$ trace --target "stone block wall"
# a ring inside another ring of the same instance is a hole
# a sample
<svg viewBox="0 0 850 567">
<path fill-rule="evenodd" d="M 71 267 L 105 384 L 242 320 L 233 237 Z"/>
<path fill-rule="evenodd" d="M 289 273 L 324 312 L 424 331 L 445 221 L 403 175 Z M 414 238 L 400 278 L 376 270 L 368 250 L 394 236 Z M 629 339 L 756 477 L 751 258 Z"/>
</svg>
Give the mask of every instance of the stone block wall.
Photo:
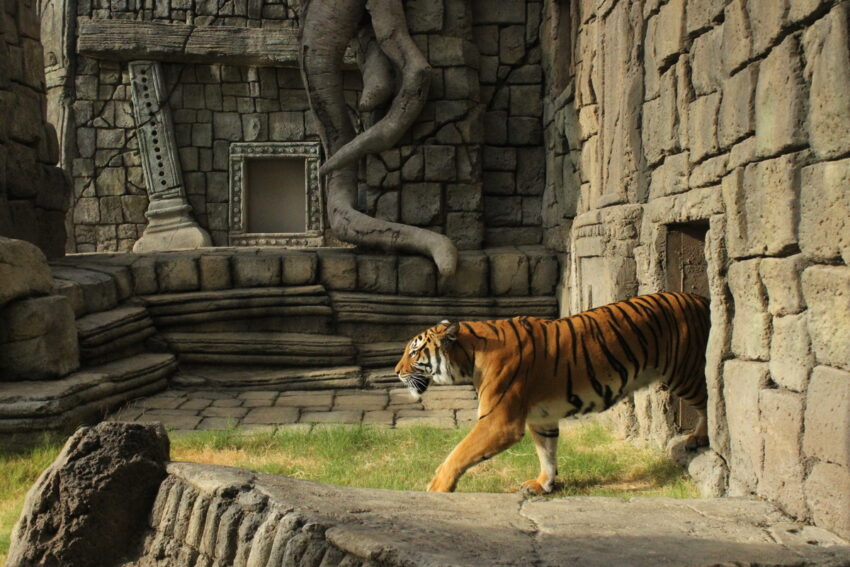
<svg viewBox="0 0 850 567">
<path fill-rule="evenodd" d="M 229 147 L 233 142 L 265 142 L 318 140 L 299 71 L 293 68 L 261 68 L 215 64 L 189 64 L 172 63 L 162 65 L 185 190 L 196 219 L 210 234 L 216 247 L 228 245 Z M 129 251 L 146 226 L 147 194 L 137 140 L 126 64 L 80 57 L 77 64 L 76 87 L 77 99 L 74 104 L 76 156 L 71 162 L 74 186 L 73 222 L 76 252 Z M 359 76 L 351 72 L 349 98 L 354 105 L 358 94 Z"/>
<path fill-rule="evenodd" d="M 550 0 L 544 5 L 547 85 L 547 193 L 544 199 L 544 229 L 548 238 L 571 252 L 569 312 L 665 287 L 668 229 L 685 223 L 707 227 L 704 250 L 711 300 L 712 329 L 707 358 L 711 447 L 729 478 L 719 489 L 729 495 L 753 495 L 770 500 L 792 516 L 850 536 L 850 469 L 848 465 L 850 368 L 847 314 L 850 310 L 850 196 L 850 48 L 850 3 L 830 0 L 664 0 L 591 2 Z M 675 432 L 663 410 L 670 403 L 658 392 L 618 407 L 617 414 L 624 431 L 663 443 Z"/>
<path fill-rule="evenodd" d="M 487 244 L 494 246 L 536 244 L 541 243 L 541 202 L 545 178 L 545 156 L 543 148 L 543 79 L 542 58 L 539 33 L 541 21 L 542 1 L 508 0 L 496 3 L 485 0 L 473 0 L 474 33 L 480 52 L 481 101 L 484 108 L 484 145 L 482 149 L 482 163 Z"/>
<path fill-rule="evenodd" d="M 540 217 L 545 162 L 542 144 L 542 70 L 538 30 L 542 3 L 537 0 L 507 0 L 495 8 L 481 0 L 411 0 L 405 3 L 411 36 L 429 60 L 433 68 L 429 103 L 397 148 L 365 159 L 361 169 L 358 207 L 372 216 L 431 229 L 449 235 L 461 249 L 478 249 L 484 246 L 525 245 L 541 243 Z M 233 142 L 318 140 L 294 58 L 270 67 L 267 61 L 251 66 L 217 60 L 216 56 L 194 54 L 191 63 L 165 58 L 163 64 L 185 189 L 199 224 L 210 232 L 215 246 L 228 245 L 228 147 Z M 71 147 L 65 165 L 74 177 L 74 202 L 70 220 L 74 230 L 72 248 L 79 252 L 129 250 L 144 228 L 147 199 L 135 135 L 126 58 L 113 49 L 94 53 L 71 54 L 65 88 L 72 103 L 65 142 Z M 99 6 L 89 2 L 77 4 L 76 24 L 130 19 L 154 23 L 180 25 L 191 31 L 218 27 L 279 29 L 290 34 L 298 30 L 293 3 L 229 2 L 222 4 L 186 3 L 176 0 L 151 6 L 129 2 Z M 346 81 L 346 99 L 356 109 L 361 86 L 359 72 L 352 68 Z M 380 118 L 380 113 L 361 113 L 363 128 Z M 52 97 L 51 104 L 58 107 L 62 97 Z M 225 59 L 237 57 L 239 53 L 225 53 Z"/>
<path fill-rule="evenodd" d="M 58 160 L 58 148 L 55 130 L 46 122 L 44 64 L 40 40 L 40 28 L 36 2 L 27 0 L 3 0 L 0 4 L 0 15 L 4 22 L 0 29 L 0 146 L 0 235 L 24 240 L 37 244 L 50 258 L 64 254 L 64 214 L 68 190 L 67 181 L 61 170 L 55 166 Z"/>
</svg>

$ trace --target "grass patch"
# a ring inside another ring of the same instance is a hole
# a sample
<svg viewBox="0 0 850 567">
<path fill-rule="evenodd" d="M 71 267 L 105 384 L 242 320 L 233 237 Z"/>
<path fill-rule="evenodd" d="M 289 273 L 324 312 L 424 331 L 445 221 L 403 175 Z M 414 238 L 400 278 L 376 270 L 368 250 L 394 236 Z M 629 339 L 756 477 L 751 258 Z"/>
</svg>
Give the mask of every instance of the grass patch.
<svg viewBox="0 0 850 567">
<path fill-rule="evenodd" d="M 195 432 L 172 436 L 171 459 L 231 466 L 343 486 L 417 490 L 424 490 L 433 472 L 451 450 L 467 433 L 469 429 L 445 430 L 423 427 L 403 429 L 362 428 L 328 425 L 311 431 L 291 430 L 247 434 L 234 430 Z M 697 487 L 661 451 L 637 446 L 625 441 L 616 440 L 602 424 L 589 422 L 563 430 L 559 444 L 558 458 L 560 478 L 564 484 L 551 496 L 595 495 L 627 498 L 637 496 L 698 497 Z M 20 513 L 26 490 L 34 483 L 41 471 L 53 461 L 61 447 L 61 439 L 45 438 L 35 448 L 8 454 L 0 453 L 0 565 L 4 564 L 11 530 Z M 491 459 L 469 470 L 459 481 L 458 492 L 513 492 L 522 481 L 538 476 L 538 462 L 532 439 L 527 435 L 521 442 Z"/>
</svg>

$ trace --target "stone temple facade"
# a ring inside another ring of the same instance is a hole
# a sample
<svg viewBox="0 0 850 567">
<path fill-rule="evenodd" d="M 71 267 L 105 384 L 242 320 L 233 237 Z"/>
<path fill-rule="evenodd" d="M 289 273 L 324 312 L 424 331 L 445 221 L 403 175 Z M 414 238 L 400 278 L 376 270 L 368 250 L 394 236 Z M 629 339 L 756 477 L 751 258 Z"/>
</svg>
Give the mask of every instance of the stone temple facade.
<svg viewBox="0 0 850 567">
<path fill-rule="evenodd" d="M 222 2 L 52 0 L 37 7 L 22 0 L 2 0 L 5 23 L 0 36 L 0 173 L 0 234 L 36 244 L 53 257 L 61 241 L 72 254 L 47 264 L 35 248 L 17 240 L 0 239 L 0 431 L 54 429 L 96 419 L 123 402 L 179 383 L 178 364 L 266 365 L 281 368 L 277 388 L 380 385 L 404 338 L 440 319 L 562 315 L 642 293 L 664 290 L 696 291 L 711 298 L 712 329 L 708 353 L 710 447 L 692 459 L 688 468 L 708 494 L 763 498 L 793 517 L 850 536 L 850 97 L 850 2 L 831 0 L 406 0 L 410 33 L 432 67 L 431 91 L 423 113 L 395 148 L 362 162 L 357 206 L 369 214 L 442 232 L 461 250 L 457 275 L 441 279 L 428 258 L 344 247 L 327 229 L 319 165 L 323 156 L 296 63 L 298 24 L 294 3 L 245 0 Z M 624 434 L 664 445 L 693 417 L 665 392 L 650 390 L 616 406 L 611 417 Z M 208 245 L 189 251 L 131 253 L 167 201 L 180 203 L 181 222 L 209 238 Z M 297 212 L 286 226 L 262 213 L 283 203 L 258 180 L 284 178 Z M 352 53 L 344 93 L 360 125 L 370 125 L 378 116 L 354 111 L 362 86 Z M 46 84 L 38 71 L 37 8 L 41 16 Z M 26 158 L 43 173 L 22 179 L 18 167 Z"/>
</svg>

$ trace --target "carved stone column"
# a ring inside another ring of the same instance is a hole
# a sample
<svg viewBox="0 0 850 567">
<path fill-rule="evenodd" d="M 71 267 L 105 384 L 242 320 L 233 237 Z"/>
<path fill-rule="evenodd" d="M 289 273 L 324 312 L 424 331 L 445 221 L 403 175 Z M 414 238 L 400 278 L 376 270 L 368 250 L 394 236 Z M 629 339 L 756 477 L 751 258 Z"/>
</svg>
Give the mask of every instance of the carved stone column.
<svg viewBox="0 0 850 567">
<path fill-rule="evenodd" d="M 160 65 L 156 62 L 146 61 L 134 61 L 129 64 L 133 105 L 140 152 L 148 192 L 149 204 L 146 214 L 149 222 L 142 236 L 133 247 L 133 252 L 142 252 L 197 248 L 211 245 L 210 235 L 199 226 L 192 216 L 192 208 L 186 198 L 166 94 Z"/>
</svg>

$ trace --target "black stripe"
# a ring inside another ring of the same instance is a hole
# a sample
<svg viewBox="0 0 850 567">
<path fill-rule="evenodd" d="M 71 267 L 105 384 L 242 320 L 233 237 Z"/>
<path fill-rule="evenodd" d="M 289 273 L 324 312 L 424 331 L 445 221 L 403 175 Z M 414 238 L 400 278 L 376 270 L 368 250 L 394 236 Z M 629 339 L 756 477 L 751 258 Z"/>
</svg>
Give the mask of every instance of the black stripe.
<svg viewBox="0 0 850 567">
<path fill-rule="evenodd" d="M 571 352 L 566 364 L 567 370 L 565 379 L 566 387 L 566 398 L 569 403 L 574 406 L 576 413 L 583 407 L 583 400 L 573 393 L 573 384 L 572 367 L 570 364 L 570 360 L 576 360 L 577 356 L 576 341 L 576 333 L 571 317 L 565 320 L 570 330 L 571 338 Z"/>
<path fill-rule="evenodd" d="M 507 392 L 511 387 L 516 378 L 523 366 L 522 361 L 523 358 L 522 353 L 522 343 L 520 339 L 519 333 L 515 325 L 513 320 L 510 319 L 505 321 L 511 328 L 513 330 L 517 340 L 518 361 L 517 362 L 512 376 L 508 383 L 499 395 L 499 399 L 487 413 L 480 416 L 478 420 L 482 419 L 491 413 L 502 401 Z"/>
<path fill-rule="evenodd" d="M 617 358 L 609 348 L 606 340 L 602 331 L 600 323 L 594 317 L 590 317 L 594 331 L 595 336 L 603 353 L 608 361 L 620 377 L 621 383 L 618 395 L 622 393 L 629 379 L 629 374 L 626 368 Z"/>
</svg>

